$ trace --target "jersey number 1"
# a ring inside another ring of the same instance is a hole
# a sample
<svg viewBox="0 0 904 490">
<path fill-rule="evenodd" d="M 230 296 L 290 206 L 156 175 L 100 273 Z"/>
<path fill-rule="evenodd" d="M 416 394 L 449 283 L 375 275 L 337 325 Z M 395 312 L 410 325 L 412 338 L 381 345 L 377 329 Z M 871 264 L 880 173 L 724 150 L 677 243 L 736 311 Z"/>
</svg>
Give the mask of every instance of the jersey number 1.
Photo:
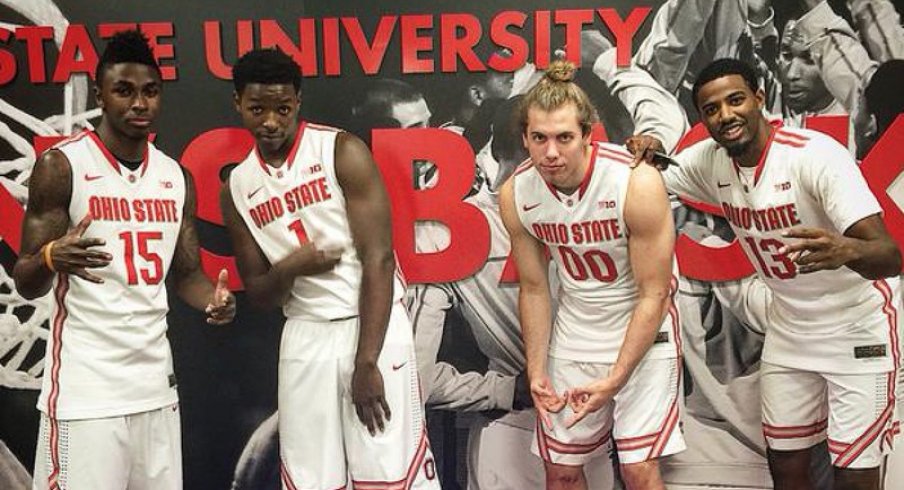
<svg viewBox="0 0 904 490">
<path fill-rule="evenodd" d="M 308 236 L 306 231 L 300 219 L 298 219 L 289 224 L 288 228 L 295 233 L 300 245 L 304 245 L 304 244 L 309 242 Z"/>
</svg>

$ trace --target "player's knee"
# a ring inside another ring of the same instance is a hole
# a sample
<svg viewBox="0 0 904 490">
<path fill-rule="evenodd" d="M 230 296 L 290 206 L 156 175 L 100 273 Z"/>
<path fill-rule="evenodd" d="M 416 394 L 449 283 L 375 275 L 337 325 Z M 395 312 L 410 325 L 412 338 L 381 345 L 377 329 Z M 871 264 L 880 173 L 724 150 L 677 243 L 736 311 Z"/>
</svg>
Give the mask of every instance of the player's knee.
<svg viewBox="0 0 904 490">
<path fill-rule="evenodd" d="M 861 468 L 855 469 L 834 467 L 834 478 L 835 488 L 855 490 L 878 490 L 881 486 L 881 473 L 879 467 L 869 468 Z"/>
<path fill-rule="evenodd" d="M 562 489 L 580 488 L 584 481 L 583 466 L 563 465 L 559 464 L 545 463 L 547 489 L 553 490 Z"/>
<path fill-rule="evenodd" d="M 809 488 L 810 448 L 801 450 L 779 450 L 769 449 L 767 454 L 769 466 L 776 488 L 776 489 Z"/>
<path fill-rule="evenodd" d="M 644 462 L 621 464 L 620 469 L 621 476 L 629 490 L 652 489 L 656 489 L 663 488 L 657 460 L 644 461 Z"/>
<path fill-rule="evenodd" d="M 805 469 L 809 468 L 810 460 L 810 448 L 799 450 L 780 450 L 768 449 L 768 456 L 769 464 L 779 470 L 784 471 L 793 471 L 801 468 Z"/>
</svg>

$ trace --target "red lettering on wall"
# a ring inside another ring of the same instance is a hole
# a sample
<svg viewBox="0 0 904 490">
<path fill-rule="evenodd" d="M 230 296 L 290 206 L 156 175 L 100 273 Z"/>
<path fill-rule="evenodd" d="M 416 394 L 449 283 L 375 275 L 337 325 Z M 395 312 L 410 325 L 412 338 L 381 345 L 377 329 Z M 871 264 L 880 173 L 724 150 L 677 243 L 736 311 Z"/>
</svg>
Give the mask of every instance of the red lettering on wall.
<svg viewBox="0 0 904 490">
<path fill-rule="evenodd" d="M 458 70 L 458 59 L 461 59 L 468 71 L 485 71 L 485 66 L 475 53 L 473 49 L 481 39 L 482 29 L 480 22 L 476 17 L 470 14 L 442 14 L 440 21 L 441 51 L 441 61 L 440 66 L 442 72 L 454 72 Z"/>
<path fill-rule="evenodd" d="M 509 27 L 523 28 L 527 17 L 524 13 L 515 11 L 506 11 L 498 13 L 491 21 L 490 28 L 490 39 L 501 48 L 506 49 L 511 52 L 510 56 L 501 56 L 495 52 L 487 61 L 487 66 L 492 69 L 503 72 L 512 72 L 524 65 L 528 58 L 529 48 L 527 42 L 524 38 L 509 31 Z"/>
<path fill-rule="evenodd" d="M 431 36 L 418 36 L 420 30 L 433 28 L 433 18 L 429 15 L 403 15 L 400 22 L 402 54 L 401 64 L 403 73 L 407 74 L 414 73 L 429 73 L 434 71 L 434 63 L 432 59 L 422 59 L 418 56 L 420 52 L 432 51 L 433 45 Z"/>
<path fill-rule="evenodd" d="M 577 66 L 580 66 L 581 58 L 581 42 L 580 35 L 581 31 L 585 25 L 593 23 L 593 11 L 584 9 L 582 10 L 557 10 L 555 13 L 555 20 L 556 24 L 564 25 L 565 31 L 565 52 L 566 58 Z"/>
<path fill-rule="evenodd" d="M 397 18 L 396 16 L 382 16 L 374 34 L 372 44 L 368 42 L 359 21 L 356 17 L 342 17 L 341 21 L 349 39 L 351 45 L 358 59 L 365 74 L 372 75 L 378 73 L 384 59 Z"/>
<path fill-rule="evenodd" d="M 58 83 L 66 83 L 73 73 L 87 73 L 93 78 L 98 59 L 98 55 L 93 45 L 87 30 L 84 25 L 73 24 L 68 27 L 60 50 L 56 67 L 51 81 Z"/>
<path fill-rule="evenodd" d="M 218 128 L 201 134 L 192 140 L 187 146 L 180 160 L 194 178 L 197 198 L 197 218 L 223 226 L 222 216 L 219 206 L 219 193 L 221 186 L 219 175 L 222 168 L 231 163 L 241 162 L 252 148 L 254 143 L 252 135 L 242 128 Z M 220 270 L 225 267 L 229 272 L 229 288 L 236 291 L 242 288 L 234 257 L 218 255 L 202 248 L 201 253 L 202 268 L 207 276 L 214 281 Z"/>
<path fill-rule="evenodd" d="M 341 59 L 339 43 L 339 19 L 334 17 L 329 17 L 322 20 L 323 58 L 324 74 L 330 76 L 335 76 L 340 74 L 341 70 Z"/>
<path fill-rule="evenodd" d="M 888 190 L 892 183 L 901 176 L 904 171 L 904 115 L 899 115 L 896 119 L 872 148 L 868 154 L 861 163 L 860 168 L 869 186 L 883 209 L 883 219 L 889 233 L 902 249 L 904 249 L 904 211 L 889 197 Z"/>
<path fill-rule="evenodd" d="M 220 79 L 227 80 L 231 79 L 232 66 L 224 61 L 220 21 L 205 21 L 203 25 L 205 56 L 207 67 L 211 74 Z M 253 35 L 252 22 L 248 20 L 241 20 L 236 23 L 236 59 L 245 53 L 253 49 Z"/>
<path fill-rule="evenodd" d="M 139 23 L 139 29 L 147 36 L 155 58 L 160 65 L 161 75 L 164 80 L 176 80 L 178 76 L 176 65 L 167 63 L 175 60 L 175 48 L 173 44 L 161 42 L 161 39 L 174 37 L 174 26 L 172 22 L 149 22 L 149 23 Z"/>
<path fill-rule="evenodd" d="M 848 147 L 850 125 L 849 127 L 849 117 L 846 115 L 822 115 L 818 116 L 807 116 L 804 122 L 806 128 L 824 133 L 830 136 L 844 146 Z"/>
<path fill-rule="evenodd" d="M 16 59 L 12 52 L 5 49 L 0 49 L 0 86 L 10 82 L 16 77 L 17 69 L 17 64 Z M 12 36 L 12 32 L 6 29 L 0 28 L 0 42 L 7 43 Z"/>
<path fill-rule="evenodd" d="M 611 8 L 605 8 L 597 9 L 597 13 L 612 33 L 615 39 L 616 53 L 616 62 L 617 66 L 628 66 L 630 63 L 634 36 L 637 32 L 651 10 L 651 7 L 635 7 L 623 21 L 617 11 Z"/>
<path fill-rule="evenodd" d="M 53 28 L 48 26 L 27 26 L 16 28 L 15 35 L 18 40 L 25 41 L 29 71 L 29 79 L 31 83 L 42 83 L 46 82 L 46 71 L 44 51 L 44 42 L 53 39 Z"/>
<path fill-rule="evenodd" d="M 373 132 L 373 154 L 382 174 L 392 204 L 394 244 L 401 267 L 408 282 L 414 283 L 455 281 L 470 276 L 485 263 L 490 250 L 489 227 L 481 212 L 475 207 L 462 201 L 474 179 L 474 165 L 462 165 L 462 162 L 474 162 L 474 153 L 464 138 L 452 132 L 434 128 L 380 129 Z M 448 248 L 439 252 L 418 254 L 415 248 L 415 225 L 416 221 L 438 221 L 448 226 L 452 241 Z M 420 190 L 413 189 L 413 161 L 426 160 L 436 165 L 438 178 L 436 187 Z"/>
<path fill-rule="evenodd" d="M 537 68 L 542 70 L 547 68 L 549 64 L 551 55 L 550 42 L 550 23 L 551 13 L 547 10 L 535 12 L 534 21 L 534 32 L 535 36 L 534 43 L 534 62 Z"/>
<path fill-rule="evenodd" d="M 299 19 L 298 28 L 300 41 L 297 46 L 275 20 L 260 20 L 260 39 L 261 47 L 277 47 L 290 56 L 300 65 L 303 75 L 318 75 L 316 33 L 314 19 L 303 18 Z M 251 46 L 249 38 L 249 51 Z"/>
</svg>

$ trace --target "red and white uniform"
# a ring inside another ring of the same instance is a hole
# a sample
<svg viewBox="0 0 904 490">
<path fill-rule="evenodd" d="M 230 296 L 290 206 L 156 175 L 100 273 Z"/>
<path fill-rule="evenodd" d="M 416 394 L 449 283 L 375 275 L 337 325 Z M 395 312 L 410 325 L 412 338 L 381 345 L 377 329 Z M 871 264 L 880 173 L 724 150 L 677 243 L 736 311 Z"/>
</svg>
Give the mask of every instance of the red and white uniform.
<svg viewBox="0 0 904 490">
<path fill-rule="evenodd" d="M 559 281 L 558 306 L 549 348 L 549 374 L 557 393 L 605 376 L 616 360 L 638 297 L 628 251 L 628 231 L 624 221 L 624 210 L 630 173 L 630 156 L 623 147 L 605 143 L 594 143 L 589 167 L 578 190 L 569 196 L 548 185 L 529 163 L 518 169 L 514 177 L 514 203 L 522 225 L 538 240 L 546 245 L 556 263 Z M 638 462 L 677 452 L 685 447 L 678 428 L 680 368 L 679 362 L 680 338 L 677 311 L 673 303 L 661 326 L 655 342 L 625 388 L 615 397 L 614 402 L 569 430 L 563 425 L 570 408 L 552 416 L 554 428 L 550 431 L 539 424 L 535 449 L 546 460 L 564 464 L 582 464 L 597 454 L 611 429 L 622 463 Z"/>
<path fill-rule="evenodd" d="M 278 399 L 282 488 L 344 488 L 350 474 L 356 489 L 438 488 L 433 457 L 427 441 L 418 386 L 411 326 L 400 300 L 404 289 L 397 276 L 394 280 L 393 306 L 378 364 L 392 415 L 384 433 L 372 437 L 357 417 L 351 398 L 351 383 L 358 337 L 358 308 L 362 268 L 355 249 L 347 216 L 345 197 L 337 179 L 334 154 L 338 130 L 302 122 L 285 163 L 278 169 L 263 162 L 256 147 L 232 173 L 228 181 L 235 208 L 271 265 L 288 256 L 303 243 L 312 242 L 321 250 L 341 249 L 341 261 L 329 272 L 296 278 L 284 311 L 288 318 L 280 345 Z"/>
<path fill-rule="evenodd" d="M 516 378 L 525 368 L 524 348 L 518 316 L 518 283 L 503 282 L 503 276 L 515 262 L 509 260 L 510 240 L 499 213 L 498 194 L 483 186 L 478 193 L 463 201 L 480 209 L 490 229 L 490 249 L 486 262 L 474 275 L 455 282 L 409 286 L 409 307 L 416 334 L 415 343 L 421 384 L 428 408 L 459 411 L 458 425 L 469 422 L 468 445 L 468 488 L 472 490 L 520 489 L 529 490 L 545 488 L 544 470 L 531 455 L 530 449 L 534 436 L 536 414 L 534 409 L 513 410 Z M 473 335 L 478 349 L 488 360 L 487 373 L 459 370 L 454 364 L 437 358 L 444 339 L 444 329 L 453 327 L 447 324 L 447 312 L 457 309 Z M 612 443 L 605 442 L 600 464 L 588 464 L 586 475 L 590 488 L 612 488 L 613 470 L 608 458 Z M 437 227 L 424 227 L 416 238 L 419 251 L 438 251 L 449 245 L 448 231 Z M 489 418 L 479 412 L 504 409 L 505 415 Z"/>
<path fill-rule="evenodd" d="M 675 156 L 680 166 L 664 173 L 669 191 L 720 206 L 759 277 L 773 292 L 768 309 L 762 373 L 765 433 L 770 446 L 777 449 L 799 449 L 824 439 L 827 425 L 831 448 L 843 448 L 868 438 L 879 448 L 888 423 L 890 431 L 894 404 L 894 371 L 901 357 L 898 342 L 900 292 L 898 277 L 871 282 L 847 267 L 800 275 L 795 264 L 778 250 L 790 241 L 781 232 L 793 227 L 817 227 L 841 234 L 861 219 L 880 213 L 881 209 L 847 150 L 829 137 L 810 130 L 776 127 L 756 168 L 740 168 L 717 143 L 708 138 Z M 810 386 L 821 403 L 810 403 L 799 393 L 787 398 L 788 371 L 820 374 L 824 380 L 798 383 Z M 877 452 L 853 462 L 843 451 L 836 451 L 836 465 L 868 467 L 879 457 Z M 833 376 L 863 375 L 862 386 Z M 831 404 L 850 401 L 853 406 L 842 409 Z M 852 416 L 863 407 L 864 413 Z"/>
<path fill-rule="evenodd" d="M 792 241 L 782 237 L 782 232 L 796 226 L 824 228 L 841 234 L 859 220 L 881 212 L 881 208 L 846 149 L 827 136 L 810 130 L 783 127 L 776 129 L 757 167 L 748 169 L 738 166 L 715 141 L 708 139 L 690 147 L 675 157 L 682 167 L 663 172 L 668 188 L 674 193 L 717 205 L 721 208 L 758 275 L 773 292 L 763 359 L 774 364 L 816 371 L 843 373 L 887 372 L 893 367 L 898 349 L 897 340 L 886 306 L 892 290 L 897 290 L 898 280 L 869 281 L 847 267 L 808 274 L 798 274 L 795 264 L 777 250 Z M 884 346 L 884 355 L 878 355 L 882 348 L 856 350 L 861 346 Z M 871 328 L 859 328 L 869 318 L 877 320 Z"/>
<path fill-rule="evenodd" d="M 628 253 L 628 233 L 623 214 L 631 169 L 626 163 L 629 158 L 622 147 L 606 143 L 597 143 L 594 148 L 590 166 L 579 189 L 572 195 L 563 195 L 548 183 L 529 164 L 518 169 L 514 182 L 515 200 L 518 215 L 525 229 L 548 247 L 557 267 L 560 284 L 559 305 L 549 349 L 549 356 L 585 362 L 615 363 L 638 295 Z M 652 359 L 674 359 L 679 355 L 676 342 L 678 331 L 677 319 L 670 313 L 662 323 L 659 339 L 646 356 Z"/>
<path fill-rule="evenodd" d="M 148 143 L 143 163 L 134 171 L 122 167 L 94 133 L 85 131 L 55 146 L 67 157 L 71 168 L 72 191 L 68 214 L 73 225 L 90 213 L 94 218 L 83 237 L 104 239 L 106 244 L 98 248 L 114 256 L 109 266 L 90 270 L 105 281 L 98 285 L 70 275 L 57 274 L 53 286 L 54 301 L 43 385 L 37 406 L 44 414 L 35 471 L 37 488 L 69 481 L 63 488 L 86 488 L 107 480 L 88 478 L 92 472 L 84 465 L 70 473 L 67 464 L 83 454 L 98 456 L 92 449 L 101 446 L 109 433 L 102 420 L 90 425 L 94 419 L 108 419 L 112 425 L 122 424 L 122 418 L 155 410 L 176 411 L 178 399 L 170 349 L 166 336 L 168 304 L 165 282 L 172 261 L 182 222 L 185 197 L 185 179 L 179 164 Z M 166 441 L 159 455 L 169 467 L 164 480 L 154 480 L 160 489 L 181 486 L 181 455 L 179 451 L 178 413 L 175 418 L 166 416 L 151 425 L 177 439 Z M 99 467 L 98 474 L 109 476 L 119 472 Z M 120 449 L 128 456 L 128 447 Z"/>
<path fill-rule="evenodd" d="M 101 249 L 113 255 L 113 261 L 106 267 L 91 270 L 105 281 L 97 285 L 69 275 L 58 275 L 54 284 L 54 303 L 43 387 L 38 403 L 39 410 L 56 419 L 81 419 L 114 416 L 155 409 L 177 401 L 170 348 L 166 338 L 168 304 L 165 279 L 171 264 L 181 225 L 185 194 L 185 181 L 180 166 L 149 143 L 144 163 L 134 173 L 121 166 L 92 132 L 84 132 L 56 146 L 68 158 L 72 171 L 72 192 L 69 210 L 70 223 L 76 224 L 91 212 L 94 219 L 83 236 L 104 239 L 106 243 Z"/>
<path fill-rule="evenodd" d="M 303 242 L 313 242 L 320 250 L 339 249 L 343 251 L 340 261 L 332 271 L 314 276 L 300 276 L 296 278 L 288 300 L 283 309 L 288 318 L 319 320 L 330 320 L 358 315 L 358 293 L 361 276 L 361 265 L 353 244 L 345 208 L 345 200 L 337 180 L 334 166 L 335 138 L 337 131 L 303 123 L 298 129 L 298 135 L 283 167 L 276 169 L 264 163 L 255 148 L 232 173 L 230 189 L 236 209 L 267 259 L 273 264 L 286 257 Z M 403 291 L 396 281 L 393 301 L 400 299 Z"/>
</svg>

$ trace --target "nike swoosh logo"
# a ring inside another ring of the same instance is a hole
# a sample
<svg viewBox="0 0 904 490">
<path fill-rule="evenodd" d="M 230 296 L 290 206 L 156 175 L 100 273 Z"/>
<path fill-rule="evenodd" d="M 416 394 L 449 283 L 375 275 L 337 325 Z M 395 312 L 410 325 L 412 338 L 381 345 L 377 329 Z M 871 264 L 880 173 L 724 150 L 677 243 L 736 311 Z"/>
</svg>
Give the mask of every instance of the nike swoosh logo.
<svg viewBox="0 0 904 490">
<path fill-rule="evenodd" d="M 392 365 L 392 369 L 393 371 L 397 371 L 403 367 L 409 362 L 407 361 L 404 362 L 400 364 L 396 364 Z"/>
<path fill-rule="evenodd" d="M 256 194 L 264 188 L 264 186 L 262 186 L 253 191 L 248 194 L 247 197 L 249 199 L 253 198 Z"/>
<path fill-rule="evenodd" d="M 99 179 L 103 177 L 103 175 L 87 175 L 87 173 L 84 177 L 85 181 L 93 181 Z"/>
<path fill-rule="evenodd" d="M 529 205 L 523 205 L 522 207 L 523 211 L 527 212 L 532 210 L 539 206 L 540 206 L 541 203 L 535 203 L 537 204 Z"/>
<path fill-rule="evenodd" d="M 718 182 L 717 184 L 719 188 L 723 188 L 731 186 L 731 183 L 726 183 Z"/>
</svg>

